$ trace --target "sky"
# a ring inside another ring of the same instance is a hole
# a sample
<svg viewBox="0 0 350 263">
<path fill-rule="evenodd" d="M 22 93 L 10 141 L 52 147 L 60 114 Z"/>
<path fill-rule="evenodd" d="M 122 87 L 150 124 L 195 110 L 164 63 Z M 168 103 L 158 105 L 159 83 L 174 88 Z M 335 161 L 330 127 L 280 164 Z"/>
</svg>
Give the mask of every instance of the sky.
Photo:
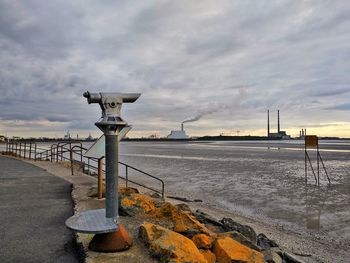
<svg viewBox="0 0 350 263">
<path fill-rule="evenodd" d="M 266 135 L 266 110 L 270 109 L 271 129 L 276 130 L 277 108 L 281 116 L 281 129 L 295 137 L 301 128 L 306 128 L 311 135 L 350 137 L 350 15 L 350 1 L 338 0 L 301 1 L 296 0 L 214 1 L 147 1 L 37 0 L 0 0 L 0 135 L 27 137 L 37 136 L 62 137 L 68 130 L 74 136 L 100 135 L 99 129 L 93 125 L 101 115 L 98 105 L 88 104 L 82 95 L 85 91 L 96 92 L 138 92 L 143 94 L 134 104 L 123 104 L 122 118 L 134 127 L 129 137 L 147 136 L 154 134 L 165 136 L 172 130 L 179 130 L 182 120 L 199 119 L 185 124 L 186 133 L 193 136 L 227 134 L 254 135 Z"/>
</svg>

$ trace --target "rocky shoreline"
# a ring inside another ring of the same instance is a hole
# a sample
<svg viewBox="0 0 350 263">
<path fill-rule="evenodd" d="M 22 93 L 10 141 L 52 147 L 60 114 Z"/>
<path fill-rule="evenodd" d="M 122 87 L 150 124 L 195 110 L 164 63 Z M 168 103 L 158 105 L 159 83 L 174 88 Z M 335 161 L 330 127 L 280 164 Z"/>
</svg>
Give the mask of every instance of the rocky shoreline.
<svg viewBox="0 0 350 263">
<path fill-rule="evenodd" d="M 257 235 L 253 228 L 247 225 L 243 225 L 230 218 L 224 218 L 217 220 L 201 210 L 192 211 L 188 205 L 182 203 L 175 205 L 158 198 L 153 198 L 150 196 L 139 193 L 137 189 L 132 189 L 133 192 L 125 191 L 121 193 L 120 206 L 120 213 L 125 216 L 142 217 L 146 220 L 139 228 L 139 238 L 143 241 L 153 257 L 161 261 L 170 262 L 262 262 L 276 263 L 285 262 L 301 263 L 303 261 L 296 256 L 279 247 L 275 241 L 269 239 L 262 233 Z"/>
</svg>

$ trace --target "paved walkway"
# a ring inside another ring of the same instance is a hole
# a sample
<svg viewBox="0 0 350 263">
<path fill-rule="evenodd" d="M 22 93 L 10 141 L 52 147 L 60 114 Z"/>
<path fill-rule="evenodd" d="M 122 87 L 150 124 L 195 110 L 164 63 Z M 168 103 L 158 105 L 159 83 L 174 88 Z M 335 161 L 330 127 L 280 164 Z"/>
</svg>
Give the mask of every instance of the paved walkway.
<svg viewBox="0 0 350 263">
<path fill-rule="evenodd" d="M 70 183 L 62 179 L 47 173 L 45 170 L 24 162 L 0 156 L 0 263 L 11 262 L 79 262 L 74 248 L 73 235 L 65 226 L 64 222 L 72 214 L 71 187 Z"/>
</svg>

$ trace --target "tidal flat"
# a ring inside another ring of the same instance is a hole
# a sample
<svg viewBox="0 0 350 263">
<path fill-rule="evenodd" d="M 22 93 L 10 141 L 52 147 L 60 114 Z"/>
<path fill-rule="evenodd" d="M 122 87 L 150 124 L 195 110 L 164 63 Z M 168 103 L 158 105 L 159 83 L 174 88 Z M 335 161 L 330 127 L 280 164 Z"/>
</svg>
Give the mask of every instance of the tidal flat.
<svg viewBox="0 0 350 263">
<path fill-rule="evenodd" d="M 211 207 L 261 221 L 303 234 L 327 237 L 343 246 L 350 244 L 350 175 L 350 141 L 341 140 L 327 141 L 320 141 L 320 152 L 332 183 L 329 185 L 325 174 L 320 165 L 320 187 L 315 185 L 315 179 L 308 165 L 308 181 L 305 185 L 304 141 L 298 140 L 289 140 L 287 141 L 212 141 L 164 142 L 121 142 L 120 159 L 125 162 L 161 178 L 165 181 L 167 195 L 174 195 L 192 200 L 199 199 Z M 130 177 L 152 185 L 154 181 L 148 181 L 137 174 L 129 173 Z M 309 151 L 314 169 L 317 169 L 316 151 Z"/>
</svg>

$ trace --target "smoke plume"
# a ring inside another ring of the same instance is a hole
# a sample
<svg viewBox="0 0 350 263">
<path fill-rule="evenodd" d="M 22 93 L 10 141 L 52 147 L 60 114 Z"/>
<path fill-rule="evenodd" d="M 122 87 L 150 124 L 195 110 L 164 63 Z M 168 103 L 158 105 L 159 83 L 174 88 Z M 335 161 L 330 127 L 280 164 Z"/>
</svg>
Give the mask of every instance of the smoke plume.
<svg viewBox="0 0 350 263">
<path fill-rule="evenodd" d="M 196 115 L 185 120 L 181 123 L 185 123 L 194 122 L 199 120 L 203 117 L 223 110 L 231 109 L 238 106 L 246 95 L 246 90 L 242 88 L 238 88 L 240 89 L 237 89 L 238 93 L 234 98 L 233 96 L 232 102 L 229 104 L 218 103 L 216 102 L 210 104 L 210 106 L 199 111 Z"/>
</svg>

